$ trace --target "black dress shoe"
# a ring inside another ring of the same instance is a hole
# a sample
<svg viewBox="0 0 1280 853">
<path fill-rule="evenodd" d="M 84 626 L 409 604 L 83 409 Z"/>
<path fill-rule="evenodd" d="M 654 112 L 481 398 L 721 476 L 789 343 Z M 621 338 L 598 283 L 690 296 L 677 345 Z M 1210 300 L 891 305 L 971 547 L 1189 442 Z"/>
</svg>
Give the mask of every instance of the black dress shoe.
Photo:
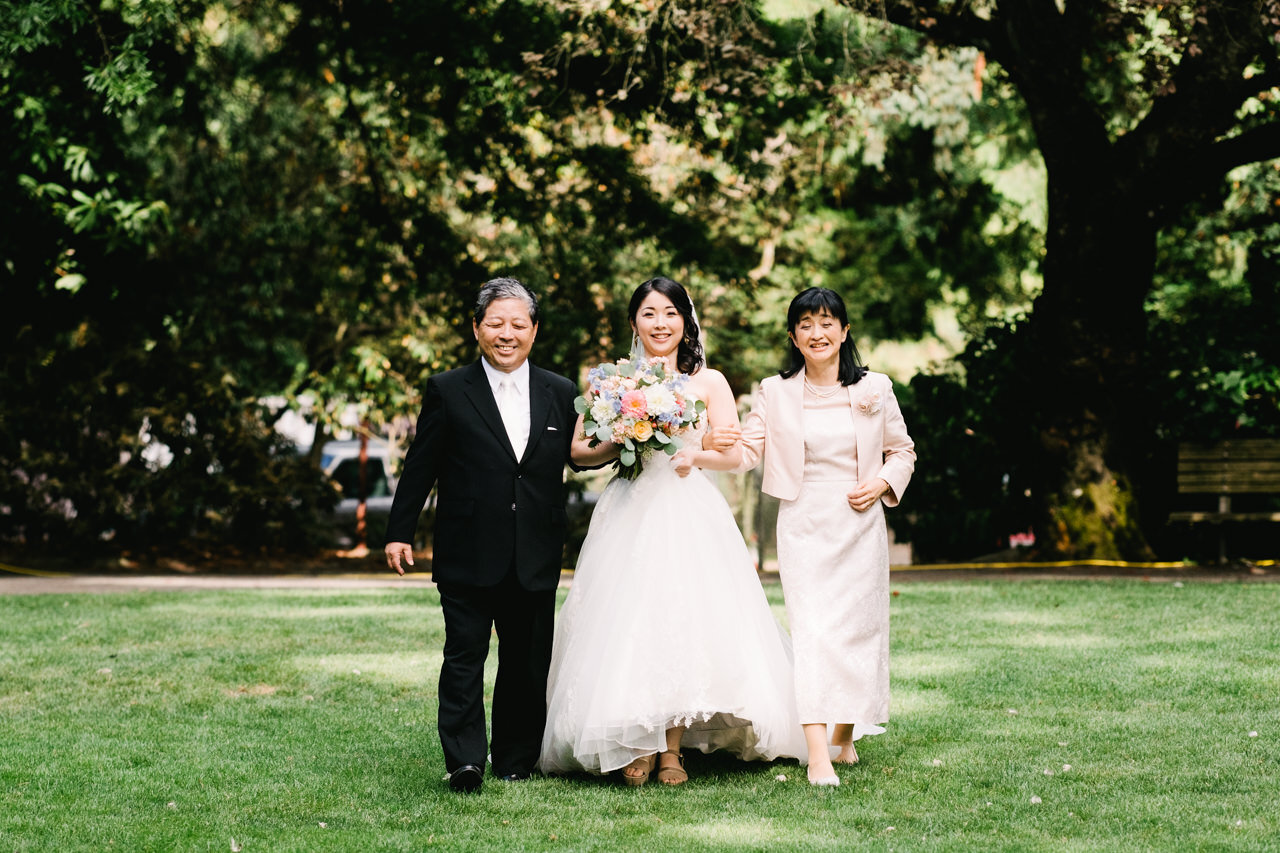
<svg viewBox="0 0 1280 853">
<path fill-rule="evenodd" d="M 483 779 L 482 769 L 476 765 L 468 764 L 460 767 L 450 773 L 449 778 L 449 785 L 453 791 L 465 793 L 477 792 L 481 787 Z"/>
<path fill-rule="evenodd" d="M 502 775 L 498 777 L 501 781 L 512 782 L 524 781 L 529 779 L 531 775 L 529 772 L 516 772 L 511 774 Z"/>
</svg>

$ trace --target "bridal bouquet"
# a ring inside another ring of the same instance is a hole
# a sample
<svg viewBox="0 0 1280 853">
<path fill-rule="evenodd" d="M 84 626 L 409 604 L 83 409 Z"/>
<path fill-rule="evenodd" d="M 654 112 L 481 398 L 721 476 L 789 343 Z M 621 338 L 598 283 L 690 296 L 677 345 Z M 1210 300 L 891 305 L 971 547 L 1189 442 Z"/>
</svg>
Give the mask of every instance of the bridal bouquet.
<svg viewBox="0 0 1280 853">
<path fill-rule="evenodd" d="M 681 440 L 675 433 L 697 423 L 705 409 L 705 403 L 683 393 L 688 375 L 669 370 L 661 359 L 633 361 L 625 358 L 613 363 L 601 364 L 589 372 L 587 392 L 575 400 L 575 408 L 584 418 L 584 432 L 593 447 L 606 441 L 621 445 L 618 463 L 618 477 L 633 480 L 640 474 L 645 459 L 657 449 L 672 457 L 680 448 Z"/>
</svg>

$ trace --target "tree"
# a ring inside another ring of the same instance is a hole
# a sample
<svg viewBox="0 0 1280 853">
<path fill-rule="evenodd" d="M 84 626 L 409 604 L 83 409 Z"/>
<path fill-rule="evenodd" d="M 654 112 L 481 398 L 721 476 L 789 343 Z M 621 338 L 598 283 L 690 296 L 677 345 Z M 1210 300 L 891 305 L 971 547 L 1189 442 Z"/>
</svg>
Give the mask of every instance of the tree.
<svg viewBox="0 0 1280 853">
<path fill-rule="evenodd" d="M 1280 156 L 1280 117 L 1273 101 L 1280 74 L 1277 52 L 1280 6 L 1273 2 L 1172 3 L 1044 2 L 975 4 L 896 2 L 877 4 L 887 20 L 941 45 L 978 47 L 1009 80 L 1023 102 L 1046 166 L 1049 217 L 1043 265 L 1043 288 L 1023 333 L 1033 340 L 1039 363 L 1026 377 L 1027 407 L 1038 427 L 1040 443 L 1035 487 L 1043 513 L 1035 526 L 1042 542 L 1059 553 L 1096 557 L 1145 557 L 1149 552 L 1135 500 L 1135 477 L 1141 477 L 1153 430 L 1145 393 L 1152 367 L 1144 361 L 1147 322 L 1144 307 L 1152 290 L 1158 234 L 1192 204 L 1219 203 L 1232 168 Z"/>
<path fill-rule="evenodd" d="M 5 505 L 3 539 L 30 545 L 48 544 L 62 553 L 111 548 L 303 547 L 315 536 L 314 515 L 333 495 L 272 430 L 259 401 L 265 386 L 291 373 L 288 345 L 271 335 L 271 281 L 217 274 L 237 258 L 234 234 L 251 232 L 232 211 L 244 200 L 228 185 L 233 172 L 209 131 L 227 116 L 205 112 L 210 80 L 201 77 L 212 30 L 207 4 L 93 4 L 35 2 L 7 5 L 0 20 L 0 109 L 13 118 L 13 132 L 2 160 L 4 291 L 19 307 L 0 318 L 6 339 L 2 388 L 7 404 L 0 420 L 0 502 Z"/>
<path fill-rule="evenodd" d="M 888 31 L 871 43 L 903 46 L 892 33 L 910 31 L 940 50 L 979 49 L 992 90 L 1013 94 L 1030 125 L 1046 172 L 1048 218 L 1040 270 L 1043 284 L 1027 322 L 1017 325 L 1025 415 L 1037 435 L 1028 469 L 1039 541 L 1048 551 L 1079 556 L 1142 557 L 1150 554 L 1138 496 L 1151 471 L 1155 425 L 1147 393 L 1156 368 L 1146 360 L 1147 301 L 1152 292 L 1158 234 L 1192 206 L 1220 205 L 1231 169 L 1280 156 L 1280 120 L 1273 100 L 1280 77 L 1276 41 L 1280 10 L 1275 2 L 1178 3 L 1130 2 L 863 2 L 845 1 L 868 27 L 881 20 Z M 692 42 L 714 57 L 708 72 L 713 82 L 733 50 L 768 51 L 768 42 L 725 37 L 713 27 L 674 27 L 674 6 L 658 4 L 629 18 L 638 36 L 635 55 L 663 57 L 672 43 Z M 847 86 L 856 86 L 861 100 L 831 100 L 849 107 L 875 100 L 880 77 L 911 83 L 920 77 L 910 48 L 876 54 L 864 45 Z M 687 46 L 663 68 L 678 68 L 693 50 Z M 825 42 L 814 37 L 807 47 L 820 59 Z M 677 31 L 657 39 L 654 21 Z M 650 74 L 659 91 L 672 75 Z M 813 29 L 820 33 L 826 13 L 818 13 Z"/>
<path fill-rule="evenodd" d="M 458 270 L 459 238 L 427 214 L 415 236 L 434 258 L 419 277 L 398 234 L 412 192 L 383 191 L 403 180 L 422 150 L 376 134 L 380 108 L 363 92 L 350 90 L 328 69 L 333 39 L 320 46 L 291 8 L 282 4 L 55 4 L 35 2 L 6 6 L 0 21 L 2 108 L 14 116 L 15 133 L 3 159 L 5 291 L 25 306 L 2 319 L 16 346 L 5 351 L 4 397 L 13 402 L 0 417 L 0 491 L 6 540 L 81 549 L 305 547 L 317 541 L 316 515 L 336 496 L 270 427 L 277 413 L 262 403 L 270 395 L 317 398 L 320 417 L 351 402 L 381 412 L 412 394 L 413 379 L 395 373 L 390 358 L 414 366 L 414 376 L 439 366 L 454 337 L 451 326 L 436 322 L 414 281 L 433 294 Z M 409 166 L 386 177 L 388 149 Z"/>
<path fill-rule="evenodd" d="M 16 346 L 6 355 L 0 455 L 5 526 L 59 536 L 71 507 L 79 541 L 158 541 L 194 528 L 215 539 L 246 506 L 291 504 L 264 397 L 308 398 L 329 415 L 353 404 L 373 423 L 412 414 L 421 377 L 472 354 L 467 308 L 476 283 L 498 271 L 523 277 L 542 294 L 546 318 L 534 355 L 564 373 L 626 350 L 625 298 L 640 280 L 664 272 L 689 284 L 710 327 L 712 359 L 741 391 L 777 365 L 781 310 L 794 290 L 819 282 L 844 292 L 862 334 L 895 340 L 927 333 L 937 310 L 955 311 L 976 342 L 958 383 L 1014 369 L 1005 395 L 925 393 L 931 400 L 980 399 L 1020 406 L 1027 422 L 1015 478 L 1032 492 L 1039 538 L 1061 551 L 1100 556 L 1145 554 L 1142 491 L 1159 465 L 1149 436 L 1173 436 L 1176 412 L 1148 402 L 1163 381 L 1144 335 L 1148 322 L 1198 294 L 1204 252 L 1157 268 L 1157 239 L 1213 230 L 1231 166 L 1275 155 L 1275 6 L 1081 2 L 883 4 L 851 0 L 799 20 L 770 21 L 755 2 L 442 2 L 427 6 L 354 0 L 294 6 L 273 1 L 101 4 L 25 0 L 0 10 L 0 108 L 14 117 L 12 143 L 0 155 L 2 280 L 33 307 L 2 319 Z M 1265 170 L 1226 209 L 1248 272 L 1231 280 L 1235 298 L 1214 302 L 1219 315 L 1274 303 L 1274 259 L 1256 235 L 1275 225 Z M 1236 382 L 1222 364 L 1211 375 L 1265 419 L 1272 350 L 1256 346 L 1256 368 Z M 1009 184 L 1018 164 L 1047 169 L 1048 223 Z M 154 436 L 194 460 L 166 473 L 150 470 L 141 452 Z M 981 328 L 1025 302 L 1036 274 L 1044 278 L 1030 317 L 987 338 Z M 309 497 L 294 516 L 273 519 L 254 536 L 301 522 Z M 138 506 L 192 509 L 162 523 Z M 237 447 L 239 491 L 220 481 Z"/>
<path fill-rule="evenodd" d="M 1019 214 L 1017 202 L 995 187 L 997 166 L 1029 151 L 1016 116 L 979 98 L 977 50 L 957 58 L 941 56 L 917 38 L 837 11 L 807 20 L 770 21 L 750 2 L 619 3 L 602 8 L 555 2 L 566 22 L 556 43 L 531 56 L 542 110 L 554 115 L 604 113 L 632 152 L 621 164 L 650 187 L 651 206 L 674 215 L 679 227 L 657 233 L 658 249 L 695 268 L 692 283 L 713 333 L 718 367 L 728 367 L 730 382 L 741 390 L 778 366 L 786 343 L 781 317 L 792 294 L 817 283 L 844 293 L 858 334 L 869 340 L 908 340 L 930 332 L 934 310 L 957 311 L 968 325 L 1025 300 L 1025 272 L 1033 266 L 1039 244 L 1035 228 Z M 915 63 L 930 80 L 916 92 L 902 92 L 908 63 Z"/>
<path fill-rule="evenodd" d="M 5 354 L 4 397 L 15 402 L 0 417 L 0 498 L 6 540 L 86 548 L 182 547 L 300 545 L 309 531 L 305 519 L 325 498 L 316 478 L 291 485 L 295 459 L 271 434 L 267 396 L 312 400 L 322 418 L 353 404 L 372 422 L 411 415 L 422 376 L 472 356 L 469 307 L 477 283 L 497 272 L 515 273 L 541 291 L 548 322 L 539 343 L 539 359 L 567 373 L 625 346 L 625 319 L 615 296 L 680 255 L 706 257 L 697 218 L 672 212 L 633 167 L 606 112 L 549 112 L 530 105 L 524 90 L 525 44 L 553 41 L 557 19 L 542 6 L 494 2 L 395 7 L 379 2 L 315 3 L 305 16 L 285 3 L 67 4 L 31 0 L 0 11 L 0 106 L 15 117 L 16 134 L 3 156 L 5 289 L 30 308 L 3 318 L 16 346 Z M 159 443 L 173 458 L 155 461 Z"/>
</svg>

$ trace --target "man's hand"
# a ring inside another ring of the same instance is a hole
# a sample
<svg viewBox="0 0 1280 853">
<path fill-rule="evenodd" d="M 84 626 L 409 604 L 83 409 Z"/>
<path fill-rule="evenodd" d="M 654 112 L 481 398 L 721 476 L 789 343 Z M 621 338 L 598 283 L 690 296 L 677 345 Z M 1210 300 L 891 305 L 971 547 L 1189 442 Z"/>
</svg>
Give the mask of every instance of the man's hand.
<svg viewBox="0 0 1280 853">
<path fill-rule="evenodd" d="M 411 544 L 394 542 L 386 545 L 384 550 L 388 566 L 397 572 L 397 574 L 403 576 L 405 572 L 401 561 L 409 566 L 414 566 Z"/>
<path fill-rule="evenodd" d="M 890 488 L 889 484 L 885 480 L 878 478 L 868 483 L 859 483 L 847 496 L 849 507 L 858 512 L 865 512 L 875 505 Z"/>
<path fill-rule="evenodd" d="M 702 449 L 721 452 L 730 450 L 738 443 L 742 435 L 740 427 L 736 426 L 709 427 L 704 434 L 702 442 Z"/>
</svg>

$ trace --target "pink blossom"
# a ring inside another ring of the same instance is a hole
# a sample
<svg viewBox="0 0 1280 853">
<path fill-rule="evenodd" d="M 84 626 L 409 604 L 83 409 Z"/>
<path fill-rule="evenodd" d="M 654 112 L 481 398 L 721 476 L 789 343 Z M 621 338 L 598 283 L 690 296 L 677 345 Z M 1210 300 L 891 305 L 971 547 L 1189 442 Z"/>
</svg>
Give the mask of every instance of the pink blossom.
<svg viewBox="0 0 1280 853">
<path fill-rule="evenodd" d="M 645 418 L 647 413 L 647 403 L 645 393 L 640 390 L 633 390 L 623 394 L 621 398 L 621 415 L 641 419 Z"/>
</svg>

